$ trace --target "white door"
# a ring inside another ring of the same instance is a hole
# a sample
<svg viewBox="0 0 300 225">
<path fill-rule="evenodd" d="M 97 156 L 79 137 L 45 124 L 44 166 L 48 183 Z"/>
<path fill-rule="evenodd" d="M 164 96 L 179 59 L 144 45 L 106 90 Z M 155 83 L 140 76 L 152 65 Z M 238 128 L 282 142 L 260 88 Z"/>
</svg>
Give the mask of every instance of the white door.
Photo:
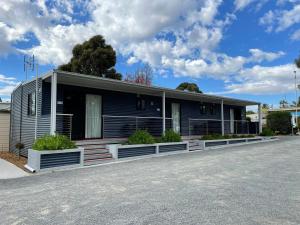
<svg viewBox="0 0 300 225">
<path fill-rule="evenodd" d="M 230 109 L 230 133 L 234 133 L 234 109 Z"/>
<path fill-rule="evenodd" d="M 102 99 L 100 95 L 95 95 L 87 94 L 86 97 L 86 112 L 85 131 L 85 138 L 99 138 L 101 137 L 102 123 L 101 125 L 102 109 Z"/>
<path fill-rule="evenodd" d="M 176 103 L 172 103 L 172 126 L 174 131 L 178 133 L 180 133 L 180 104 Z"/>
</svg>

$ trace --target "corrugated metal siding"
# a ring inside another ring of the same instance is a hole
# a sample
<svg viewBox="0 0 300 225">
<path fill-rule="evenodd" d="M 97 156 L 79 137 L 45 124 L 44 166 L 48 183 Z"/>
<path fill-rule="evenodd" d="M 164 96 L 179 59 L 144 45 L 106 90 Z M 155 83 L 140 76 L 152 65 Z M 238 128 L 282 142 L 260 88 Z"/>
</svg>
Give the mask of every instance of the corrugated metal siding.
<svg viewBox="0 0 300 225">
<path fill-rule="evenodd" d="M 10 150 L 14 152 L 16 151 L 15 144 L 19 142 L 24 143 L 24 148 L 20 155 L 27 156 L 27 151 L 32 145 L 34 141 L 35 133 L 35 122 L 36 116 L 31 116 L 27 114 L 28 100 L 28 94 L 36 91 L 36 81 L 34 80 L 24 84 L 15 90 L 12 95 L 12 120 L 11 127 L 12 125 Z M 38 86 L 39 90 L 38 94 L 37 109 L 36 115 L 38 116 L 38 120 L 37 137 L 40 137 L 45 134 L 49 133 L 50 129 L 50 116 L 45 116 L 41 117 L 42 88 L 42 81 L 39 77 L 38 82 Z M 23 91 L 22 98 L 20 96 Z M 22 104 L 22 109 L 20 108 Z"/>
<path fill-rule="evenodd" d="M 70 152 L 66 153 L 62 153 L 46 154 L 41 155 L 40 169 L 50 168 L 64 166 L 71 165 L 80 164 L 80 152 Z"/>
<path fill-rule="evenodd" d="M 159 153 L 163 153 L 168 152 L 178 151 L 187 150 L 187 144 L 174 144 L 172 145 L 165 145 L 159 146 Z"/>
<path fill-rule="evenodd" d="M 9 149 L 9 137 L 10 119 L 10 113 L 8 112 L 0 112 L 0 151 L 8 151 Z"/>
<path fill-rule="evenodd" d="M 146 146 L 144 147 L 136 147 L 120 149 L 118 151 L 118 158 L 132 157 L 139 156 L 154 154 L 156 153 L 156 147 L 154 146 Z"/>
<path fill-rule="evenodd" d="M 11 96 L 11 121 L 10 140 L 10 150 L 11 152 L 15 152 L 16 150 L 15 146 L 19 141 L 20 143 L 21 125 L 21 106 L 22 86 L 18 86 L 13 92 Z"/>
</svg>

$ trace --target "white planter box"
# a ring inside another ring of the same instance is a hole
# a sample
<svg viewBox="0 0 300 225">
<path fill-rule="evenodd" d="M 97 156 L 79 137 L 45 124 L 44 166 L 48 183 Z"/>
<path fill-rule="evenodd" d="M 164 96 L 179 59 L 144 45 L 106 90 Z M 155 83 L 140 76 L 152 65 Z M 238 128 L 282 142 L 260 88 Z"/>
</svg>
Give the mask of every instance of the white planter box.
<svg viewBox="0 0 300 225">
<path fill-rule="evenodd" d="M 107 148 L 112 155 L 114 159 L 142 156 L 149 155 L 160 154 L 169 152 L 184 151 L 188 151 L 188 142 L 173 142 L 171 143 L 163 143 L 147 144 L 129 145 L 125 145 L 117 144 L 107 145 Z"/>
<path fill-rule="evenodd" d="M 55 150 L 51 150 L 39 151 L 31 149 L 28 150 L 28 160 L 27 165 L 25 165 L 26 168 L 33 172 L 37 172 L 43 170 L 54 170 L 58 169 L 83 166 L 84 150 L 83 148 L 75 148 L 77 149 Z"/>
<path fill-rule="evenodd" d="M 198 149 L 202 150 L 218 148 L 226 146 L 237 145 L 244 145 L 254 143 L 266 142 L 271 141 L 278 140 L 277 138 L 273 137 L 274 138 L 266 137 L 255 137 L 251 138 L 238 138 L 226 139 L 208 140 L 199 140 L 198 143 Z"/>
</svg>

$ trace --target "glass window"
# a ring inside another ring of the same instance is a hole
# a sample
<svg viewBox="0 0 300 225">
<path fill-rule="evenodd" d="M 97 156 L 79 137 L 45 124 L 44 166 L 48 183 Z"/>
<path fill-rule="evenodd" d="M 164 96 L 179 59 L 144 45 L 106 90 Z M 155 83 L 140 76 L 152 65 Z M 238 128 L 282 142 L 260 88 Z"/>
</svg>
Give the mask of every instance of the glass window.
<svg viewBox="0 0 300 225">
<path fill-rule="evenodd" d="M 35 115 L 36 113 L 36 96 L 35 92 L 31 92 L 33 93 L 28 94 L 28 115 Z"/>
<path fill-rule="evenodd" d="M 136 106 L 137 110 L 145 110 L 146 108 L 146 103 L 145 99 L 139 98 L 138 96 Z"/>
<path fill-rule="evenodd" d="M 203 104 L 201 104 L 200 107 L 200 114 L 203 115 L 207 114 L 207 106 Z"/>
</svg>

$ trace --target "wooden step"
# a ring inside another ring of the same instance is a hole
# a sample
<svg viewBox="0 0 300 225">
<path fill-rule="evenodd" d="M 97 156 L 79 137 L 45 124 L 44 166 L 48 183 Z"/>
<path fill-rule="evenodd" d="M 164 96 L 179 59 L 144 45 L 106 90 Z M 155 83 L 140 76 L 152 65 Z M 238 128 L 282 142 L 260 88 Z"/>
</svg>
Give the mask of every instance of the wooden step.
<svg viewBox="0 0 300 225">
<path fill-rule="evenodd" d="M 84 161 L 84 165 L 87 166 L 100 164 L 105 163 L 110 161 L 114 161 L 113 160 L 112 158 L 103 158 L 101 159 L 93 159 Z"/>
<path fill-rule="evenodd" d="M 106 153 L 110 152 L 106 149 L 84 149 L 84 154 L 86 155 L 93 154 Z"/>
<path fill-rule="evenodd" d="M 84 161 L 95 159 L 99 159 L 110 158 L 110 159 L 112 158 L 112 154 L 110 153 L 102 153 L 98 154 L 94 154 L 86 155 L 84 157 Z"/>
</svg>

